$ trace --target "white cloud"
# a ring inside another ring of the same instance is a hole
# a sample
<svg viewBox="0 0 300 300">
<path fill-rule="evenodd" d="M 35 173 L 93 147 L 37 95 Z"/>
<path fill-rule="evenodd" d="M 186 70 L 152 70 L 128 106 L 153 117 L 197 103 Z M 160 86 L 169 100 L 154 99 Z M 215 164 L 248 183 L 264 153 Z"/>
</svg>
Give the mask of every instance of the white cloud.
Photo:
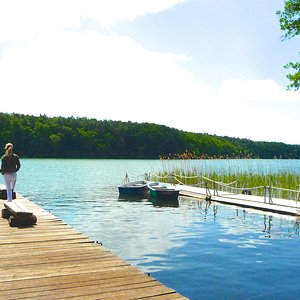
<svg viewBox="0 0 300 300">
<path fill-rule="evenodd" d="M 128 110 L 128 104 L 135 105 L 144 112 L 144 108 L 139 104 L 156 103 L 162 107 L 172 102 L 172 97 L 178 99 L 180 86 L 185 86 L 184 82 L 188 82 L 191 75 L 178 67 L 178 63 L 186 58 L 182 56 L 152 52 L 145 49 L 128 37 L 121 37 L 115 34 L 101 35 L 94 32 L 83 33 L 77 32 L 64 32 L 60 31 L 54 34 L 38 37 L 26 45 L 5 51 L 0 72 L 1 91 L 2 97 L 14 102 L 20 102 L 14 109 L 25 110 L 29 113 L 35 113 L 41 111 L 52 114 L 97 115 L 102 118 L 115 117 L 124 118 L 124 110 Z M 99 105 L 99 113 L 94 109 Z M 173 94 L 176 86 L 177 96 Z M 132 117 L 129 110 L 127 118 Z M 182 97 L 185 92 L 181 90 Z M 72 106 L 68 105 L 72 101 Z"/>
<path fill-rule="evenodd" d="M 100 25 L 109 28 L 121 20 L 132 20 L 136 17 L 165 10 L 187 0 L 46 0 L 42 1 L 38 0 L 12 0 L 8 1 L 4 0 L 0 0 L 0 42 L 19 40 L 23 41 L 34 37 L 39 34 L 60 29 L 65 29 L 69 28 L 80 29 L 82 19 L 87 18 L 92 19 Z"/>
<path fill-rule="evenodd" d="M 295 138 L 295 134 L 298 122 L 298 115 L 300 111 L 300 94 L 297 92 L 291 92 L 287 91 L 272 80 L 249 80 L 233 79 L 224 81 L 217 94 L 218 104 L 219 109 L 216 110 L 215 119 L 218 124 L 218 128 L 215 128 L 216 132 L 224 135 L 228 135 L 235 136 L 249 138 L 254 140 L 275 141 L 280 141 L 290 143 L 300 143 L 300 139 Z"/>
<path fill-rule="evenodd" d="M 11 1 L 0 0 L 0 41 L 23 40 L 28 40 L 41 33 L 55 30 L 67 27 L 79 27 L 80 23 L 81 6 L 79 5 L 79 1 L 56 1 L 58 0 L 49 1 L 27 0 L 28 1 L 16 0 L 9 0 Z"/>
<path fill-rule="evenodd" d="M 299 98 L 299 94 L 292 92 L 288 92 L 280 86 L 273 80 L 269 79 L 263 80 L 250 80 L 234 79 L 224 81 L 221 87 L 220 94 L 235 101 L 243 101 L 251 102 L 255 101 L 268 102 L 274 103 L 283 101 L 285 98 L 285 101 L 293 101 Z"/>
<path fill-rule="evenodd" d="M 106 27 L 111 27 L 120 20 L 132 20 L 137 17 L 147 14 L 159 12 L 169 8 L 187 0 L 128 0 L 124 1 L 120 0 L 111 0 L 103 1 L 91 0 L 89 1 L 84 1 L 85 5 L 85 17 L 93 19 L 97 21 L 102 25 Z"/>
</svg>

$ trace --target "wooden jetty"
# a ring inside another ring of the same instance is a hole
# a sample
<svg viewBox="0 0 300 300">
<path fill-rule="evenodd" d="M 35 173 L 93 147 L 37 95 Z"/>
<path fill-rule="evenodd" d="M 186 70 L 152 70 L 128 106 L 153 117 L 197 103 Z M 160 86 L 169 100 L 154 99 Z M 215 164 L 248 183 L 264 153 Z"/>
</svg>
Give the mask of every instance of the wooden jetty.
<svg viewBox="0 0 300 300">
<path fill-rule="evenodd" d="M 258 210 L 290 215 L 298 217 L 300 214 L 300 190 L 292 190 L 273 186 L 239 187 L 235 186 L 236 181 L 229 183 L 218 182 L 204 176 L 185 176 L 173 174 L 169 174 L 162 176 L 153 174 L 152 176 L 158 180 L 171 181 L 177 189 L 179 189 L 179 195 L 203 200 L 219 202 L 225 204 L 239 206 Z M 197 179 L 197 184 L 193 186 L 185 184 L 182 180 L 189 179 Z M 284 193 L 290 196 L 288 197 L 281 197 Z"/>
<path fill-rule="evenodd" d="M 37 299 L 41 300 L 66 299 L 187 299 L 172 289 L 165 286 L 150 276 L 143 273 L 99 244 L 93 242 L 89 238 L 68 225 L 58 218 L 22 196 L 18 195 L 15 201 L 19 201 L 34 213 L 37 217 L 37 224 L 29 227 L 10 227 L 6 219 L 0 219 L 0 299 L 10 300 L 15 299 Z M 0 199 L 0 208 L 3 208 L 4 201 Z"/>
<path fill-rule="evenodd" d="M 208 199 L 208 192 L 206 188 L 187 186 L 189 185 L 178 185 L 178 188 L 180 188 L 180 195 L 185 196 L 212 201 L 249 208 L 265 211 L 275 212 L 275 213 L 292 215 L 296 216 L 300 216 L 300 201 L 290 200 L 286 199 L 274 198 L 260 196 L 250 195 L 239 193 L 230 193 L 222 191 L 211 191 Z"/>
</svg>

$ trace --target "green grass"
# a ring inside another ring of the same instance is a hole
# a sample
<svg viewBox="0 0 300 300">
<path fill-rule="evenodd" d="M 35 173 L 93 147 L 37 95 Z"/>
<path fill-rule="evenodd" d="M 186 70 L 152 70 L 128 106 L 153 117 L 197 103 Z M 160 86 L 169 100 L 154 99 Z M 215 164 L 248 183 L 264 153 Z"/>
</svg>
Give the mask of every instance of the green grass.
<svg viewBox="0 0 300 300">
<path fill-rule="evenodd" d="M 207 177 L 214 181 L 226 183 L 236 182 L 233 186 L 240 188 L 252 188 L 260 186 L 273 187 L 291 190 L 299 190 L 300 182 L 300 168 L 286 168 L 284 160 L 273 160 L 269 165 L 266 161 L 260 160 L 229 160 L 231 159 L 223 160 L 207 159 L 201 160 L 183 159 L 179 160 L 165 159 L 161 159 L 162 163 L 162 170 L 158 175 L 165 178 L 159 178 L 161 181 L 177 183 L 177 180 L 187 185 L 191 185 L 196 186 L 203 181 L 202 176 Z M 291 197 L 288 191 L 282 190 L 275 192 L 280 193 L 276 196 L 282 198 L 287 198 Z M 258 192 L 259 196 L 263 194 L 263 188 Z M 208 184 L 211 189 L 213 184 Z"/>
</svg>

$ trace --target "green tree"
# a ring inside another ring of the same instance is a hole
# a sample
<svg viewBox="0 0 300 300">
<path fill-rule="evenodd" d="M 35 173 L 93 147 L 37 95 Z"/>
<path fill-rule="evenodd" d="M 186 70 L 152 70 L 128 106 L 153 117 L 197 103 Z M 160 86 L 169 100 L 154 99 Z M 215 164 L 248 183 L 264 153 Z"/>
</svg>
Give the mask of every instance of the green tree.
<svg viewBox="0 0 300 300">
<path fill-rule="evenodd" d="M 289 39 L 294 37 L 300 34 L 300 0 L 286 0 L 284 3 L 284 11 L 277 11 L 277 15 L 279 15 L 280 19 L 280 24 L 281 30 L 285 32 L 284 35 L 284 39 Z M 297 90 L 300 88 L 300 62 L 290 62 L 283 66 L 287 69 L 291 69 L 294 70 L 294 73 L 288 74 L 287 77 L 291 82 L 288 86 L 288 89 L 292 89 Z"/>
<path fill-rule="evenodd" d="M 165 126 L 149 123 L 137 123 L 106 120 L 102 121 L 84 118 L 72 118 L 55 117 L 51 118 L 44 116 L 35 117 L 17 114 L 0 113 L 0 148 L 8 141 L 16 145 L 17 152 L 21 157 L 52 158 L 129 158 L 148 159 L 171 156 L 176 157 L 183 153 L 193 154 L 195 158 L 200 156 L 221 157 L 231 157 L 290 158 L 300 159 L 300 145 L 287 145 L 282 143 L 256 142 L 246 139 L 232 138 L 206 134 L 186 132 Z"/>
</svg>

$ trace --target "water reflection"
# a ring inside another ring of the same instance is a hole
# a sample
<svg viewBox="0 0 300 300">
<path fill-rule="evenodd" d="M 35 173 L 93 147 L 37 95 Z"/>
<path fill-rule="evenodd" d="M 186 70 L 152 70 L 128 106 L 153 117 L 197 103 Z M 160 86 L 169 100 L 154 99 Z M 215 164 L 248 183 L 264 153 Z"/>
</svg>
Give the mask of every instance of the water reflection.
<svg viewBox="0 0 300 300">
<path fill-rule="evenodd" d="M 143 197 L 145 196 L 139 195 L 134 195 L 136 196 L 130 195 L 119 195 L 118 200 L 119 201 L 127 201 L 132 202 L 139 201 L 137 202 L 142 201 L 148 201 L 148 198 Z"/>
<path fill-rule="evenodd" d="M 180 205 L 184 205 L 191 209 L 199 210 L 199 211 L 203 217 L 203 221 L 212 220 L 220 223 L 225 231 L 229 234 L 234 234 L 238 235 L 251 231 L 263 233 L 262 238 L 278 239 L 281 238 L 298 238 L 300 231 L 300 218 L 295 216 L 291 216 L 245 208 L 236 207 L 233 205 L 228 205 L 217 203 L 212 201 L 198 200 L 193 200 L 187 197 L 180 197 Z"/>
<path fill-rule="evenodd" d="M 118 201 L 138 202 L 144 201 L 148 201 L 154 205 L 152 206 L 159 207 L 179 207 L 179 203 L 178 199 L 168 200 L 170 199 L 158 199 L 149 195 L 146 197 L 142 195 L 119 195 L 118 200 Z"/>
<path fill-rule="evenodd" d="M 149 200 L 153 205 L 153 206 L 158 207 L 179 207 L 179 203 L 178 199 L 172 200 L 157 199 L 157 198 L 150 197 Z"/>
</svg>

